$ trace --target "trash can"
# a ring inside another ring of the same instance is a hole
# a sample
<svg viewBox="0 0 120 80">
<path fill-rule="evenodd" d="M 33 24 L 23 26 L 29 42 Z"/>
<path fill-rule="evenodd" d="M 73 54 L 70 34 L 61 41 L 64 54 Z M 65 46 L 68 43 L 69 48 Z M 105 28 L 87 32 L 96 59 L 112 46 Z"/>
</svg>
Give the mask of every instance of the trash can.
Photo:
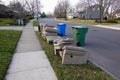
<svg viewBox="0 0 120 80">
<path fill-rule="evenodd" d="M 77 45 L 79 46 L 83 46 L 85 42 L 85 38 L 86 34 L 88 31 L 88 27 L 81 25 L 83 26 L 73 26 L 72 29 L 73 38 L 76 42 L 77 40 Z"/>
<path fill-rule="evenodd" d="M 64 23 L 58 23 L 57 25 L 58 31 L 58 35 L 63 36 L 67 35 L 66 34 L 66 24 Z"/>
<path fill-rule="evenodd" d="M 22 24 L 21 23 L 20 19 L 18 19 L 17 22 L 18 25 Z"/>
<path fill-rule="evenodd" d="M 23 20 L 24 26 L 26 23 L 26 18 L 24 18 Z"/>
<path fill-rule="evenodd" d="M 24 25 L 23 19 L 21 19 L 21 25 Z"/>
</svg>

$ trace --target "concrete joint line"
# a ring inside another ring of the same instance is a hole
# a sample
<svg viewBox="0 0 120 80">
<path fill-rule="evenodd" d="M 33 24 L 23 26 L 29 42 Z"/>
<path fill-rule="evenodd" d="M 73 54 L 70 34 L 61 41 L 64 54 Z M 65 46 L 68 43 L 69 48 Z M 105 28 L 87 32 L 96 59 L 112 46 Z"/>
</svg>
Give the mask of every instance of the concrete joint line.
<svg viewBox="0 0 120 80">
<path fill-rule="evenodd" d="M 44 52 L 45 53 L 44 50 L 40 50 L 42 51 L 32 51 L 24 52 L 20 53 L 22 52 L 16 53 L 14 54 L 20 54 L 18 53 L 22 54 L 29 53 L 39 54 L 35 52 Z M 45 54 L 45 55 L 46 55 L 47 54 Z"/>
<path fill-rule="evenodd" d="M 26 70 L 19 71 L 8 73 L 9 74 L 13 74 L 17 73 L 30 71 L 35 70 L 42 68 L 48 68 L 49 64 L 48 66 L 38 67 L 30 69 L 26 69 Z"/>
</svg>

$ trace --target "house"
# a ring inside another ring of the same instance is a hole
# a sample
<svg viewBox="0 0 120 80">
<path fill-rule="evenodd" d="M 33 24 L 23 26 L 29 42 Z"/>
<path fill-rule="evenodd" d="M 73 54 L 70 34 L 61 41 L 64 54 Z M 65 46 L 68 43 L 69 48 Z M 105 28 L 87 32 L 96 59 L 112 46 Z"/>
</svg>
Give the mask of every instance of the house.
<svg viewBox="0 0 120 80">
<path fill-rule="evenodd" d="M 85 19 L 85 11 L 82 11 L 78 13 L 78 18 Z"/>
<path fill-rule="evenodd" d="M 94 5 L 90 7 L 88 7 L 84 10 L 80 12 L 79 11 L 79 16 L 77 17 L 84 19 L 99 19 L 99 6 L 98 5 Z"/>
<path fill-rule="evenodd" d="M 67 15 L 68 20 L 69 19 L 76 18 L 77 17 L 77 13 L 73 12 L 68 14 Z"/>
<path fill-rule="evenodd" d="M 7 6 L 3 5 L 5 4 L 0 4 L 0 17 L 8 17 L 19 16 L 19 13 L 16 11 Z"/>
<path fill-rule="evenodd" d="M 118 14 L 116 14 L 116 18 L 120 18 L 120 13 Z"/>
</svg>

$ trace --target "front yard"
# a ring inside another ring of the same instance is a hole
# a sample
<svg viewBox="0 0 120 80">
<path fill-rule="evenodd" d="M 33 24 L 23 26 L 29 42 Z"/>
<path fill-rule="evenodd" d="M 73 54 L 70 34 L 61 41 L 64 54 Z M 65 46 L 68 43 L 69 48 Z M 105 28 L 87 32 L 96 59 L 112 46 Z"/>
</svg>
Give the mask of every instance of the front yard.
<svg viewBox="0 0 120 80">
<path fill-rule="evenodd" d="M 4 77 L 8 68 L 8 66 L 10 62 L 13 55 L 14 51 L 16 47 L 16 45 L 18 41 L 21 34 L 21 31 L 14 31 L 8 30 L 10 31 L 6 30 L 0 30 L 0 80 L 3 80 Z"/>
<path fill-rule="evenodd" d="M 0 26 L 8 26 L 17 25 L 17 22 L 15 20 L 7 18 L 0 18 Z"/>
<path fill-rule="evenodd" d="M 63 18 L 57 18 L 60 20 L 68 21 L 72 22 L 77 23 L 88 25 L 95 25 L 100 24 L 101 25 L 105 25 L 118 24 L 120 23 L 120 19 L 118 19 L 108 20 L 102 23 L 95 22 L 97 21 L 95 20 L 87 20 L 76 18 L 66 20 Z M 117 22 L 119 23 L 114 23 Z"/>
</svg>

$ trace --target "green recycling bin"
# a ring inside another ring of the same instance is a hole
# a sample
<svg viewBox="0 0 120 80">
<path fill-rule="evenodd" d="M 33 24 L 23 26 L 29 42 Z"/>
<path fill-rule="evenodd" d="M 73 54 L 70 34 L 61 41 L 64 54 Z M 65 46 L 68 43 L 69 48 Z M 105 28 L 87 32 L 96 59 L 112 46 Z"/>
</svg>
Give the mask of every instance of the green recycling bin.
<svg viewBox="0 0 120 80">
<path fill-rule="evenodd" d="M 86 34 L 88 31 L 88 27 L 82 25 L 80 26 L 73 26 L 72 29 L 73 38 L 76 42 L 77 40 L 77 45 L 79 46 L 83 46 L 85 42 L 85 38 Z"/>
</svg>

